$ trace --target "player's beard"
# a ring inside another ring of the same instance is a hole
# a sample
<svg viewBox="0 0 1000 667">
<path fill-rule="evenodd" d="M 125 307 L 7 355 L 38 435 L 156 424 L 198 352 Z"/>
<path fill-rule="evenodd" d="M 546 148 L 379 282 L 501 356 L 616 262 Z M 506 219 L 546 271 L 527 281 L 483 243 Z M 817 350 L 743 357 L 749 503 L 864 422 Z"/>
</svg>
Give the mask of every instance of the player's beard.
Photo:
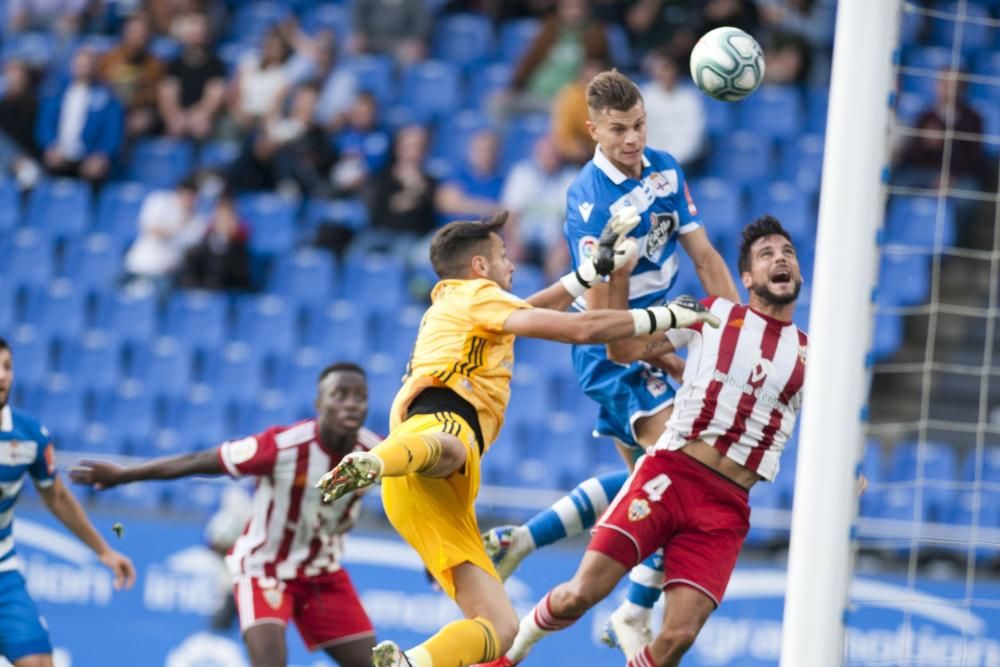
<svg viewBox="0 0 1000 667">
<path fill-rule="evenodd" d="M 777 295 L 769 289 L 767 283 L 752 286 L 752 291 L 763 300 L 775 306 L 782 306 L 790 304 L 796 301 L 801 290 L 802 284 L 802 280 L 794 281 L 795 288 L 792 293 L 785 295 Z"/>
</svg>

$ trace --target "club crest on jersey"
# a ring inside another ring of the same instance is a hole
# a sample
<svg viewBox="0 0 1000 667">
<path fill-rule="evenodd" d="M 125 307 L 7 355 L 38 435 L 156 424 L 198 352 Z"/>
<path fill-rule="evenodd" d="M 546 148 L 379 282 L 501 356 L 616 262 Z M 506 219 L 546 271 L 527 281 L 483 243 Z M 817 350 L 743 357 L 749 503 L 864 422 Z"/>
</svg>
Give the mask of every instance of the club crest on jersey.
<svg viewBox="0 0 1000 667">
<path fill-rule="evenodd" d="M 678 228 L 679 224 L 679 218 L 676 212 L 650 213 L 650 230 L 646 238 L 645 255 L 651 260 L 655 261 L 661 251 Z"/>
<path fill-rule="evenodd" d="M 276 610 L 280 609 L 283 599 L 283 595 L 281 591 L 277 589 L 272 588 L 270 589 L 263 589 L 261 592 L 265 601 L 272 609 Z"/>
<path fill-rule="evenodd" d="M 648 175 L 648 183 L 656 197 L 664 197 L 677 191 L 677 174 L 673 169 L 663 172 L 654 171 Z"/>
<path fill-rule="evenodd" d="M 807 354 L 807 346 L 799 346 L 798 351 L 798 355 L 800 360 L 802 364 L 806 364 Z"/>
<path fill-rule="evenodd" d="M 596 254 L 598 247 L 598 239 L 593 236 L 584 236 L 579 240 L 578 249 L 581 262 L 584 260 L 592 258 Z"/>
<path fill-rule="evenodd" d="M 648 501 L 643 498 L 634 498 L 629 505 L 627 516 L 630 521 L 635 522 L 642 520 L 649 516 L 651 512 L 651 509 Z"/>
<path fill-rule="evenodd" d="M 253 437 L 248 437 L 242 439 L 230 442 L 227 447 L 230 459 L 234 465 L 238 465 L 246 462 L 253 458 L 257 450 L 257 440 Z"/>
<path fill-rule="evenodd" d="M 660 377 L 655 375 L 651 375 L 646 378 L 646 388 L 650 395 L 654 397 L 658 397 L 664 394 L 667 390 L 668 384 Z"/>
<path fill-rule="evenodd" d="M 756 362 L 751 371 L 750 379 L 750 383 L 756 385 L 762 381 L 766 376 L 775 374 L 775 370 L 771 360 L 758 356 Z"/>
</svg>

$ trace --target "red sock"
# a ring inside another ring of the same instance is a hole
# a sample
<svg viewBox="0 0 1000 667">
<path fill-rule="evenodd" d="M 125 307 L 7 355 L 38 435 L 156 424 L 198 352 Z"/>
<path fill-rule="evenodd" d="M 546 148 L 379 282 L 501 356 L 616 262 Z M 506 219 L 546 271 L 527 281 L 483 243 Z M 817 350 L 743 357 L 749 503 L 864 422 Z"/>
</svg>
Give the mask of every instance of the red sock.
<svg viewBox="0 0 1000 667">
<path fill-rule="evenodd" d="M 560 630 L 567 628 L 578 620 L 579 616 L 566 618 L 555 616 L 552 612 L 550 602 L 551 591 L 537 604 L 534 610 L 534 619 L 539 628 L 548 632 Z"/>
<path fill-rule="evenodd" d="M 655 662 L 648 646 L 646 646 L 627 663 L 626 667 L 658 667 L 657 663 Z"/>
</svg>

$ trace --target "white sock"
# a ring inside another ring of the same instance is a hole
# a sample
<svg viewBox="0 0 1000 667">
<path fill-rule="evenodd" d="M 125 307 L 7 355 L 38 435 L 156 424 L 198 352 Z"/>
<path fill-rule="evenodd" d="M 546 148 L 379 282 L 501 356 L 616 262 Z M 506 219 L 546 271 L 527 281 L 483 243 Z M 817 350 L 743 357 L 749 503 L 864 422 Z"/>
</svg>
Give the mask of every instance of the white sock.
<svg viewBox="0 0 1000 667">
<path fill-rule="evenodd" d="M 651 616 L 651 609 L 644 607 L 627 599 L 618 607 L 622 614 L 626 619 L 638 621 L 648 621 Z"/>
<path fill-rule="evenodd" d="M 544 637 L 552 632 L 543 629 L 536 623 L 534 609 L 521 619 L 518 632 L 511 647 L 505 655 L 512 663 L 517 663 L 523 660 L 528 654 L 533 646 Z"/>
</svg>

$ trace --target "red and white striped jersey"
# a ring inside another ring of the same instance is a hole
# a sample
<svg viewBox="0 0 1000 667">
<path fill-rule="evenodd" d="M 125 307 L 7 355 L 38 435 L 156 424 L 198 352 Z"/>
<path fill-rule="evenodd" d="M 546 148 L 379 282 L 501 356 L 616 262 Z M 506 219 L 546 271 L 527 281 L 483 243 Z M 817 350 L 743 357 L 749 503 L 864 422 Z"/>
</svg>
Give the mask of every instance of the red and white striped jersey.
<svg viewBox="0 0 1000 667">
<path fill-rule="evenodd" d="M 693 439 L 701 439 L 738 463 L 754 471 L 767 480 L 773 480 L 778 472 L 780 453 L 791 434 L 801 405 L 801 391 L 805 375 L 807 335 L 792 323 L 780 321 L 724 299 L 714 297 L 702 301 L 723 323 L 718 329 L 699 324 L 696 328 L 669 330 L 666 335 L 676 348 L 688 347 L 688 356 L 682 384 L 675 398 L 674 409 L 666 429 L 655 448 L 677 450 Z"/>
<path fill-rule="evenodd" d="M 283 427 L 273 427 L 257 435 L 223 443 L 217 451 L 226 471 L 233 477 L 252 475 L 257 477 L 250 521 L 226 558 L 231 575 L 285 580 L 319 575 L 340 570 L 343 535 L 353 524 L 360 510 L 360 492 L 349 493 L 333 502 L 323 502 L 320 491 L 314 486 L 322 476 L 339 462 L 340 458 L 331 456 L 320 445 L 316 419 L 312 419 Z M 371 431 L 361 428 L 354 451 L 366 451 L 382 440 Z"/>
</svg>

